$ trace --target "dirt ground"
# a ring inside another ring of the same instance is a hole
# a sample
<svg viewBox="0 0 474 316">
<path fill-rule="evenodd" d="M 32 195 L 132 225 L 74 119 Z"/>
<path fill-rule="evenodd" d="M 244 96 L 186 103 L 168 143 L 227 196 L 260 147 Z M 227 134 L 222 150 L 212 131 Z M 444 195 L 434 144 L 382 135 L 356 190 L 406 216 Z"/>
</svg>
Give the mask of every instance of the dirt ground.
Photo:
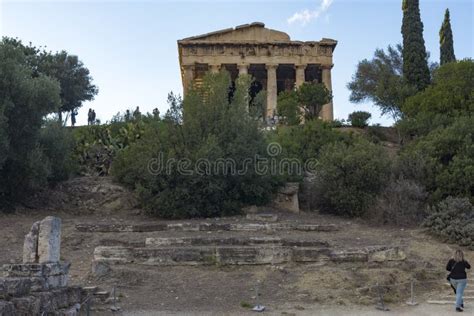
<svg viewBox="0 0 474 316">
<path fill-rule="evenodd" d="M 244 315 L 251 314 L 248 307 L 260 303 L 267 306 L 267 315 L 380 315 L 385 313 L 374 309 L 377 296 L 374 284 L 384 285 L 385 301 L 396 315 L 447 315 L 453 308 L 449 305 L 426 305 L 427 300 L 449 292 L 445 284 L 445 264 L 455 246 L 442 243 L 418 229 L 405 229 L 386 227 L 372 227 L 360 221 L 355 221 L 314 213 L 289 214 L 279 213 L 280 222 L 323 223 L 333 223 L 342 228 L 336 232 L 306 232 L 286 231 L 274 233 L 281 237 L 327 241 L 334 248 L 356 248 L 371 245 L 400 246 L 407 253 L 407 260 L 400 262 L 370 263 L 283 264 L 271 266 L 225 266 L 165 267 L 132 265 L 118 266 L 105 276 L 98 278 L 91 273 L 91 264 L 94 248 L 100 245 L 144 245 L 146 237 L 213 235 L 247 235 L 250 233 L 228 232 L 172 232 L 124 233 L 90 233 L 77 231 L 75 225 L 81 223 L 142 223 L 159 222 L 159 219 L 149 217 L 135 207 L 133 197 L 124 189 L 114 184 L 107 178 L 78 178 L 34 198 L 25 206 L 10 214 L 0 213 L 0 264 L 20 262 L 24 235 L 29 231 L 32 223 L 49 215 L 60 216 L 63 222 L 61 258 L 72 263 L 70 278 L 70 283 L 96 287 L 109 291 L 116 287 L 122 312 L 118 315 Z M 413 278 L 417 280 L 415 291 L 417 300 L 422 306 L 408 307 L 403 304 L 409 297 L 409 283 Z M 248 222 L 243 216 L 233 218 L 198 220 L 209 222 Z M 474 263 L 474 251 L 466 251 L 467 259 Z M 93 315 L 112 315 L 106 310 L 96 310 Z M 466 312 L 474 314 L 467 306 Z M 259 298 L 255 297 L 258 286 Z"/>
</svg>

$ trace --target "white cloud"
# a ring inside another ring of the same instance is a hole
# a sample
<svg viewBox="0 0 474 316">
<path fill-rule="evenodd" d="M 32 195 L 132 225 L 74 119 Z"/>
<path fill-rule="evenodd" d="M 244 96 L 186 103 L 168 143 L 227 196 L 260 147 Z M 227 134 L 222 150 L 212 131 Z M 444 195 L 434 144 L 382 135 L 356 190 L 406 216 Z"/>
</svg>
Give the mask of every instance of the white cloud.
<svg viewBox="0 0 474 316">
<path fill-rule="evenodd" d="M 334 0 L 320 0 L 320 4 L 319 5 L 316 9 L 311 11 L 311 10 L 306 9 L 302 11 L 294 13 L 292 16 L 287 19 L 288 24 L 300 23 L 301 25 L 305 25 L 311 21 L 316 20 L 329 9 L 333 1 Z"/>
</svg>

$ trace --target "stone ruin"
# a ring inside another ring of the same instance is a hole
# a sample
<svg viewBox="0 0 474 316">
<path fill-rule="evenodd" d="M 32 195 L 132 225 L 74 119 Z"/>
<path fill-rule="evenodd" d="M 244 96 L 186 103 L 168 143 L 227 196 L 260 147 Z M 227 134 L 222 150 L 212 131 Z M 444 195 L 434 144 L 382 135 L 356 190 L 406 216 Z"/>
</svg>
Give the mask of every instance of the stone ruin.
<svg viewBox="0 0 474 316">
<path fill-rule="evenodd" d="M 298 195 L 299 189 L 299 183 L 287 183 L 281 188 L 280 188 L 274 201 L 273 202 L 276 208 L 288 211 L 295 213 L 299 213 L 300 211 Z"/>
<path fill-rule="evenodd" d="M 57 217 L 49 216 L 42 220 L 34 223 L 30 231 L 25 237 L 23 251 L 23 262 L 16 264 L 5 264 L 2 269 L 3 275 L 0 279 L 0 316 L 41 315 L 56 315 L 73 316 L 77 315 L 81 307 L 81 303 L 86 294 L 82 288 L 77 286 L 68 286 L 68 275 L 70 264 L 60 261 L 61 219 Z"/>
</svg>

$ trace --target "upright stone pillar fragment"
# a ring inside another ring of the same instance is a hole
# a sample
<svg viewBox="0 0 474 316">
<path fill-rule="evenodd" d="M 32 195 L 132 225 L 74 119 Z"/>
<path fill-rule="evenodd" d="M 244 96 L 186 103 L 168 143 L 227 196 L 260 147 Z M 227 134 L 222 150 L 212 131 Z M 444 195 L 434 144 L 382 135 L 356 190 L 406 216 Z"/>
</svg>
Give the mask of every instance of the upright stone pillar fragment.
<svg viewBox="0 0 474 316">
<path fill-rule="evenodd" d="M 60 258 L 60 252 L 61 230 L 61 219 L 57 217 L 49 216 L 40 222 L 39 234 L 38 243 L 38 263 L 48 263 L 59 262 Z"/>
<path fill-rule="evenodd" d="M 277 101 L 277 77 L 276 70 L 278 65 L 274 64 L 266 64 L 267 76 L 267 102 L 266 117 L 269 118 L 273 117 L 276 113 Z"/>
<path fill-rule="evenodd" d="M 38 240 L 39 236 L 40 222 L 38 221 L 33 224 L 31 228 L 29 233 L 25 236 L 23 250 L 23 263 L 37 263 L 38 261 Z"/>
</svg>

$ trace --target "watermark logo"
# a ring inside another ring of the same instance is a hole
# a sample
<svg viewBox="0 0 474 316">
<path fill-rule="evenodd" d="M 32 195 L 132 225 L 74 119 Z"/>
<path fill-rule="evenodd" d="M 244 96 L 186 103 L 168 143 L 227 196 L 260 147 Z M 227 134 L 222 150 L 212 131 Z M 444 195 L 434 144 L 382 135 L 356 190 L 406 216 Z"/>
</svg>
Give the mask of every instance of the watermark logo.
<svg viewBox="0 0 474 316">
<path fill-rule="evenodd" d="M 148 161 L 147 169 L 150 174 L 155 176 L 176 174 L 187 176 L 199 175 L 200 176 L 244 176 L 250 174 L 265 176 L 266 175 L 279 176 L 283 175 L 296 176 L 301 176 L 307 173 L 315 173 L 318 167 L 318 163 L 317 159 L 309 159 L 304 162 L 297 158 L 282 157 L 283 150 L 281 145 L 276 142 L 271 142 L 266 149 L 266 155 L 256 155 L 239 159 L 221 157 L 216 159 L 200 158 L 194 161 L 188 158 L 166 158 L 163 152 L 158 153 L 157 157 L 153 158 Z"/>
</svg>

